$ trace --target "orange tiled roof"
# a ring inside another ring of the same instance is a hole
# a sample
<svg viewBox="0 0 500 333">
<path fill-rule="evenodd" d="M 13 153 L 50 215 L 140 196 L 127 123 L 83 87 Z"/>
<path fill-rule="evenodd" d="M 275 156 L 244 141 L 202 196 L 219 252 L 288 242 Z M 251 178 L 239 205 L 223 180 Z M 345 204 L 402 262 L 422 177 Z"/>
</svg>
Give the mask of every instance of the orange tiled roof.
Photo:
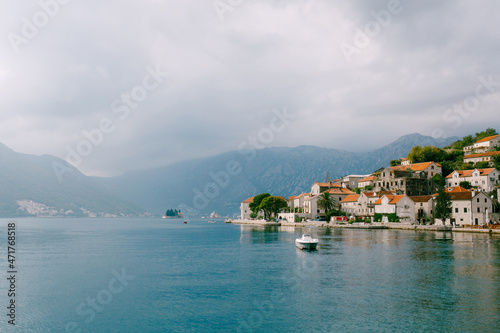
<svg viewBox="0 0 500 333">
<path fill-rule="evenodd" d="M 340 202 L 356 202 L 358 199 L 360 195 L 356 194 L 352 194 L 347 196 Z"/>
<path fill-rule="evenodd" d="M 399 202 L 404 196 L 405 198 L 405 195 L 395 195 L 389 203 L 390 204 L 395 204 Z"/>
<path fill-rule="evenodd" d="M 470 192 L 470 191 L 464 188 L 459 186 L 454 186 L 456 187 L 450 187 L 446 188 L 446 190 L 445 191 L 449 193 L 466 192 Z"/>
<path fill-rule="evenodd" d="M 371 176 L 366 177 L 359 181 L 359 183 L 362 182 L 364 182 L 376 180 L 379 179 L 375 176 L 371 175 Z"/>
<path fill-rule="evenodd" d="M 433 198 L 433 196 L 431 195 L 424 195 L 420 196 L 410 196 L 410 199 L 415 202 L 427 202 Z"/>
<path fill-rule="evenodd" d="M 384 196 L 388 198 L 390 200 L 392 200 L 394 197 L 394 195 L 383 195 L 383 196 L 379 198 L 379 199 L 374 202 L 375 205 L 380 205 L 382 202 L 381 201 Z"/>
<path fill-rule="evenodd" d="M 474 158 L 483 157 L 495 156 L 500 154 L 500 151 L 493 151 L 495 152 L 491 152 L 476 154 L 471 154 L 464 157 L 464 161 L 466 159 Z"/>
<path fill-rule="evenodd" d="M 439 167 L 441 167 L 441 165 L 437 163 L 433 162 L 424 162 L 420 163 L 416 163 L 405 166 L 401 165 L 391 167 L 391 169 L 396 170 L 405 170 L 410 169 L 414 171 L 422 171 L 429 167 L 432 164 L 434 164 L 438 166 Z"/>
<path fill-rule="evenodd" d="M 447 176 L 446 177 L 447 179 L 452 178 L 452 177 L 455 172 L 458 173 L 459 177 L 471 177 L 474 171 L 474 170 L 478 170 L 480 172 L 480 176 L 487 175 L 489 175 L 493 170 L 494 172 L 495 168 L 487 168 L 483 169 L 465 170 L 456 170 Z"/>
<path fill-rule="evenodd" d="M 252 198 L 249 198 L 243 201 L 242 203 L 252 203 L 254 198 L 255 197 L 250 197 Z"/>
<path fill-rule="evenodd" d="M 354 194 L 356 193 L 348 189 L 344 188 L 331 188 L 322 192 L 323 193 L 327 192 L 333 194 L 346 194 L 351 195 L 349 194 Z"/>
<path fill-rule="evenodd" d="M 410 168 L 415 171 L 420 171 L 424 170 L 432 164 L 436 164 L 437 166 L 441 167 L 441 165 L 437 163 L 431 162 L 427 162 L 423 163 L 418 163 L 409 165 Z"/>
<path fill-rule="evenodd" d="M 315 184 L 317 184 L 321 187 L 341 187 L 341 184 L 336 183 L 332 182 L 326 183 L 328 182 L 315 182 Z"/>
<path fill-rule="evenodd" d="M 495 135 L 487 137 L 486 137 L 476 142 L 477 143 L 479 143 L 486 142 L 498 137 L 500 135 Z"/>
</svg>

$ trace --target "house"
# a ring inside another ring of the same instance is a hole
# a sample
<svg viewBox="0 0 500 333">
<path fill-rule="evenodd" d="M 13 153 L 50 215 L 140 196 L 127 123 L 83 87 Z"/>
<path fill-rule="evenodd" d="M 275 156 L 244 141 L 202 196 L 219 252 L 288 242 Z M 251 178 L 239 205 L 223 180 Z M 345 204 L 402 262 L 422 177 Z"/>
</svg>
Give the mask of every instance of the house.
<svg viewBox="0 0 500 333">
<path fill-rule="evenodd" d="M 305 199 L 309 198 L 310 197 L 310 193 L 303 193 L 299 195 L 294 197 L 293 206 L 294 210 L 301 211 L 305 210 L 304 209 L 304 205 Z"/>
<path fill-rule="evenodd" d="M 436 218 L 436 224 L 440 224 L 447 225 L 445 224 L 470 225 L 483 225 L 489 222 L 492 211 L 492 201 L 490 197 L 483 192 L 473 191 L 459 192 L 447 191 L 449 195 L 452 203 L 452 217 L 444 222 Z"/>
<path fill-rule="evenodd" d="M 333 187 L 327 190 L 326 190 L 319 194 L 314 195 L 311 191 L 311 196 L 304 199 L 304 212 L 309 214 L 310 218 L 314 219 L 321 215 L 325 213 L 324 209 L 318 208 L 317 201 L 321 198 L 321 194 L 326 192 L 330 193 L 330 195 L 334 202 L 334 206 L 336 209 L 340 206 L 343 199 L 349 195 L 355 194 L 354 192 L 348 189 L 340 187 Z M 317 183 L 312 186 L 314 187 Z"/>
<path fill-rule="evenodd" d="M 386 214 L 396 214 L 398 217 L 409 220 L 414 223 L 415 219 L 415 203 L 411 199 L 411 198 L 405 195 L 384 195 L 374 203 L 375 209 L 375 213 Z"/>
<path fill-rule="evenodd" d="M 409 159 L 405 158 L 401 158 L 400 161 L 401 161 L 401 165 L 404 166 L 409 166 L 411 163 Z"/>
<path fill-rule="evenodd" d="M 500 151 L 493 151 L 495 152 L 490 152 L 475 154 L 471 154 L 464 157 L 464 163 L 475 163 L 473 164 L 480 162 L 489 162 L 492 167 L 493 163 L 493 159 L 497 156 L 500 155 Z"/>
<path fill-rule="evenodd" d="M 316 182 L 312 185 L 311 190 L 311 195 L 318 195 L 323 192 L 332 188 L 342 188 L 342 184 L 333 182 L 329 181 L 331 182 L 326 182 L 320 183 L 322 182 Z"/>
<path fill-rule="evenodd" d="M 358 186 L 356 187 L 363 188 L 361 189 L 368 187 L 366 186 L 370 186 L 373 187 L 374 181 L 378 180 L 378 178 L 376 176 L 370 175 L 366 177 L 360 180 L 359 179 Z"/>
<path fill-rule="evenodd" d="M 493 190 L 496 185 L 500 184 L 500 173 L 497 169 L 493 168 L 488 168 L 484 169 L 464 170 L 455 170 L 449 175 L 445 178 L 446 183 L 446 187 L 459 186 L 461 182 L 465 181 L 470 183 L 474 187 L 480 190 L 489 192 Z"/>
<path fill-rule="evenodd" d="M 240 209 L 240 216 L 242 220 L 246 220 L 250 219 L 250 215 L 252 212 L 249 207 L 249 204 L 253 202 L 254 197 L 251 197 L 241 202 Z"/>
<path fill-rule="evenodd" d="M 352 194 L 347 196 L 341 201 L 342 211 L 343 211 L 350 215 L 357 216 L 361 216 L 361 203 L 357 200 L 359 200 L 360 196 L 359 194 Z"/>
<path fill-rule="evenodd" d="M 423 163 L 413 164 L 409 166 L 402 166 L 388 167 L 382 170 L 377 181 L 374 181 L 373 191 L 387 190 L 392 192 L 400 190 L 403 193 L 409 196 L 428 195 L 432 194 L 433 187 L 430 174 L 434 175 L 441 172 L 441 166 L 433 162 L 429 162 L 427 163 Z"/>
<path fill-rule="evenodd" d="M 354 189 L 358 187 L 360 187 L 359 184 L 360 181 L 368 176 L 369 175 L 348 175 L 350 176 L 343 177 L 342 180 L 343 187 L 348 187 L 346 188 Z"/>
<path fill-rule="evenodd" d="M 433 218 L 434 208 L 434 203 L 433 196 L 431 195 L 425 195 L 423 196 L 411 196 L 410 199 L 414 202 L 415 206 L 415 212 L 414 212 L 416 220 L 421 221 L 426 218 L 430 218 L 429 219 Z M 468 190 L 463 189 L 466 191 Z"/>
<path fill-rule="evenodd" d="M 465 156 L 467 156 L 473 154 L 479 154 L 489 152 L 493 150 L 498 146 L 500 145 L 500 135 L 494 135 L 482 139 L 470 146 L 467 146 L 463 148 Z"/>
</svg>

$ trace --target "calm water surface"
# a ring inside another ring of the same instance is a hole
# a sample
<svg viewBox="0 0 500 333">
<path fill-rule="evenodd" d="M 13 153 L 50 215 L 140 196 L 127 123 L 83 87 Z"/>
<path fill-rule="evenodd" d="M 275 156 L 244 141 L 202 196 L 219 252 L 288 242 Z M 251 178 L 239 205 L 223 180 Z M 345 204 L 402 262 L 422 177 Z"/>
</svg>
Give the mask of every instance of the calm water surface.
<svg viewBox="0 0 500 333">
<path fill-rule="evenodd" d="M 241 226 L 221 223 L 208 224 L 207 220 L 199 220 L 184 224 L 179 220 L 145 219 L 17 219 L 16 266 L 16 328 L 7 325 L 8 287 L 6 279 L 0 284 L 1 332 L 320 332 L 359 332 L 464 331 L 499 332 L 500 323 L 500 237 L 480 234 L 378 230 L 353 230 L 277 227 L 269 228 Z M 294 239 L 307 232 L 320 239 L 320 250 L 313 252 L 304 252 L 295 248 Z M 0 267 L 3 276 L 7 276 L 7 223 L 12 220 L 1 219 L 0 224 Z"/>
</svg>

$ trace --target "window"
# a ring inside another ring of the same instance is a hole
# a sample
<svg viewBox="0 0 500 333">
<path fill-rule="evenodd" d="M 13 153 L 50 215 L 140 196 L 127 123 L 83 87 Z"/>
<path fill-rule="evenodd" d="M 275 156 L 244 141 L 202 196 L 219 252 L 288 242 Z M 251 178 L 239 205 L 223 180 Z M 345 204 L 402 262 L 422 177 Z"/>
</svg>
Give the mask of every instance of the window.
<svg viewBox="0 0 500 333">
<path fill-rule="evenodd" d="M 457 208 L 455 208 L 455 213 L 458 213 L 459 211 L 459 209 Z"/>
<path fill-rule="evenodd" d="M 467 208 L 465 206 L 464 210 L 464 213 L 467 213 Z"/>
<path fill-rule="evenodd" d="M 487 203 L 487 199 L 485 197 L 485 203 Z"/>
<path fill-rule="evenodd" d="M 480 207 L 477 207 L 477 212 L 480 213 L 481 211 Z"/>
</svg>

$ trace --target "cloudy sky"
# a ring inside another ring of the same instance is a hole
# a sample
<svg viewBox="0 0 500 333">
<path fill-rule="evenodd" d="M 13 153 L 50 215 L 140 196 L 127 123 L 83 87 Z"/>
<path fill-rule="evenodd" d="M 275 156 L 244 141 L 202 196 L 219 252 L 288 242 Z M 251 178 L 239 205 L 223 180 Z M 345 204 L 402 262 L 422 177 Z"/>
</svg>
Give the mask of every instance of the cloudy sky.
<svg viewBox="0 0 500 333">
<path fill-rule="evenodd" d="M 498 26 L 499 1 L 323 0 L 221 0 L 197 1 L 145 0 L 141 1 L 115 0 L 91 1 L 48 0 L 13 2 L 2 0 L 0 54 L 0 142 L 19 152 L 41 155 L 50 154 L 69 160 L 88 175 L 115 175 L 131 170 L 148 168 L 251 146 L 282 146 L 315 145 L 363 152 L 385 145 L 405 134 L 417 132 L 438 137 L 466 135 L 490 126 L 499 129 L 500 83 L 500 30 Z"/>
</svg>

